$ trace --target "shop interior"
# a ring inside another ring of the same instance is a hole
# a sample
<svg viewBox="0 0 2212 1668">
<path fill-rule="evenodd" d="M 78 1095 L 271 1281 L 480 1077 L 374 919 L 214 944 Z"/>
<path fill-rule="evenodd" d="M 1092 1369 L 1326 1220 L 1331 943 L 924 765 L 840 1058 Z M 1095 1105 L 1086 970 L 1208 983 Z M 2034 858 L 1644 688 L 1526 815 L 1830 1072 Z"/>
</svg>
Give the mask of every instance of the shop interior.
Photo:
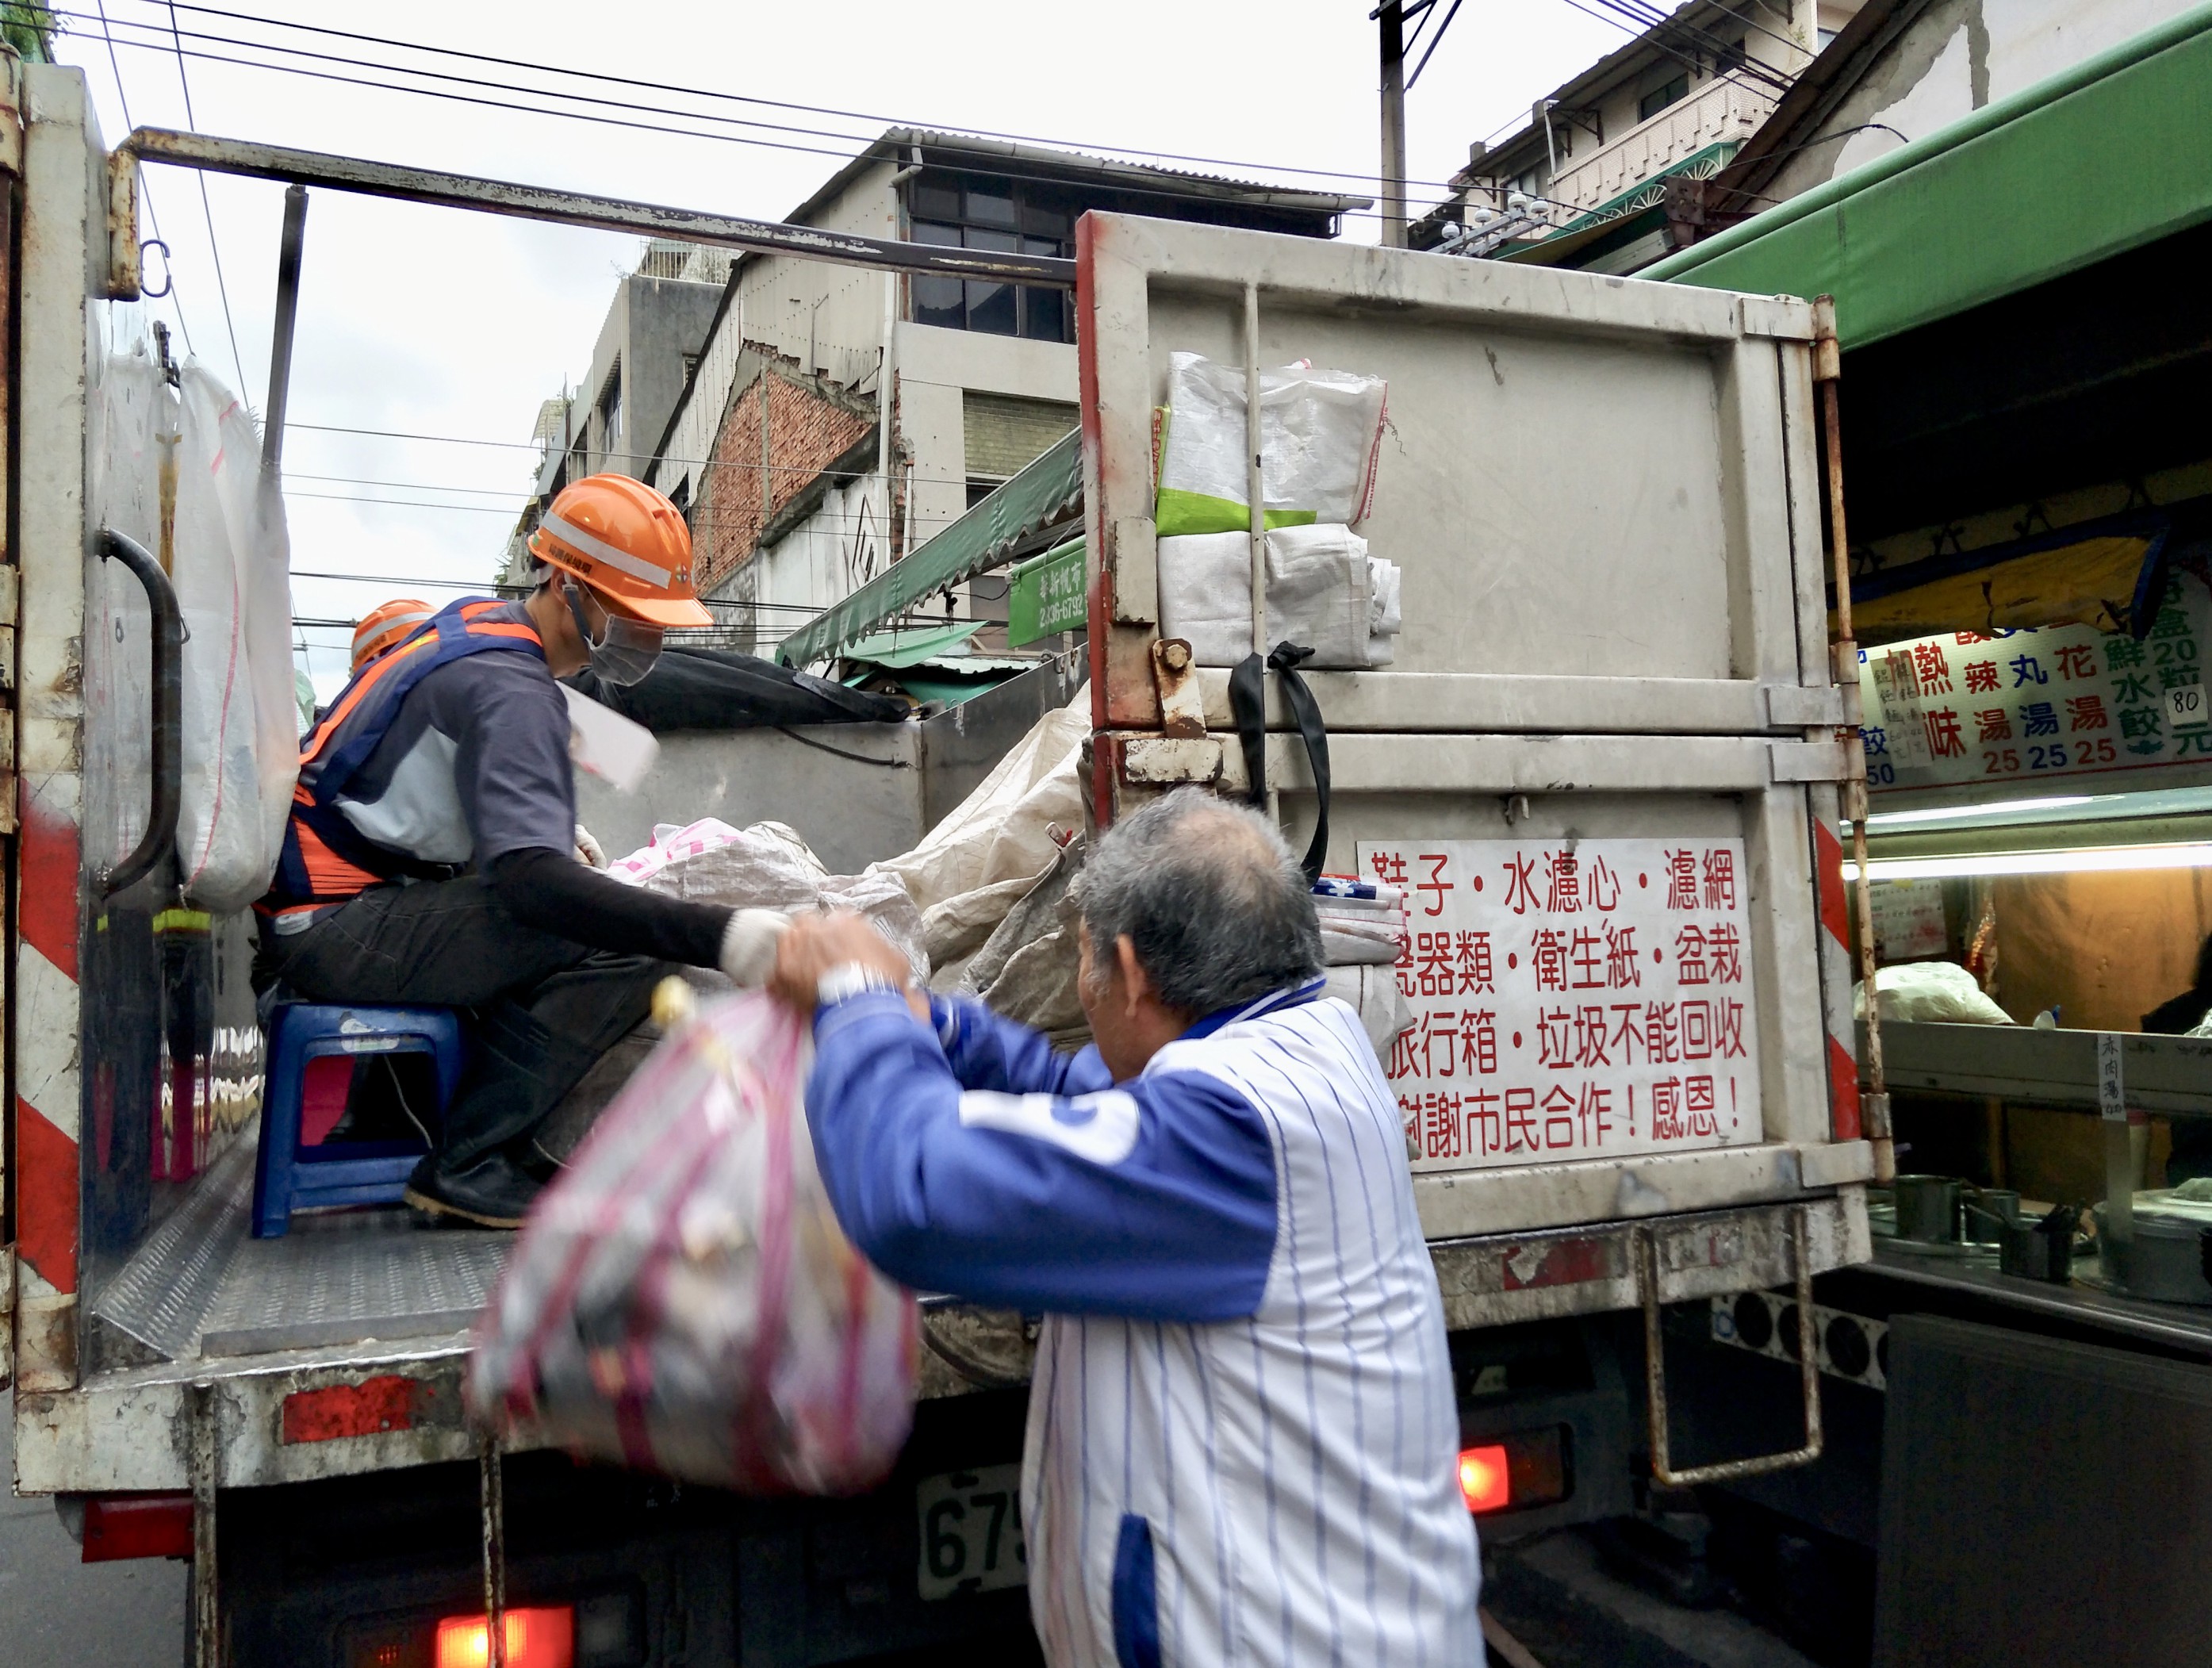
<svg viewBox="0 0 2212 1668">
<path fill-rule="evenodd" d="M 2199 226 L 1845 353 L 1844 445 L 1869 771 L 1868 872 L 1900 1185 L 1876 1208 L 1881 1255 L 1975 1277 L 1995 1271 L 2114 1301 L 2212 1306 L 2199 1240 L 2212 1223 L 2212 766 L 2204 668 L 2212 640 L 2212 413 L 2191 393 L 2211 353 L 2197 285 L 2212 229 Z"/>
</svg>

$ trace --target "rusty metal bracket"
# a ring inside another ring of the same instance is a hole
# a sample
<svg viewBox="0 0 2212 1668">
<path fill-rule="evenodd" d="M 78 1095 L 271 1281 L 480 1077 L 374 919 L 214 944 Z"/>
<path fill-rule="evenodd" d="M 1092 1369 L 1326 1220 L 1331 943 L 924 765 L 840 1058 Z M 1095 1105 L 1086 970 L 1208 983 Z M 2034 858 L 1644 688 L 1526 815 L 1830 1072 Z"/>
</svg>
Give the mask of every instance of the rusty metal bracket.
<svg viewBox="0 0 2212 1668">
<path fill-rule="evenodd" d="M 950 248 L 600 196 L 187 132 L 142 127 L 125 138 L 109 156 L 108 297 L 134 300 L 142 290 L 137 169 L 142 161 L 427 204 L 907 273 L 934 273 L 1073 288 L 1077 263 L 1066 258 Z"/>
<path fill-rule="evenodd" d="M 1170 739 L 1197 740 L 1206 737 L 1203 701 L 1190 644 L 1182 638 L 1156 639 L 1151 645 L 1151 657 L 1163 715 L 1163 733 Z"/>
<path fill-rule="evenodd" d="M 503 1482 L 500 1442 L 496 1434 L 486 1431 L 482 1438 L 479 1452 L 480 1504 L 483 1581 L 486 1616 L 488 1668 L 505 1668 L 506 1642 L 504 1622 L 506 1579 L 503 1512 Z"/>
<path fill-rule="evenodd" d="M 1832 652 L 1837 684 L 1857 686 L 1857 648 L 1853 621 L 1839 405 L 1840 347 L 1833 296 L 1823 295 L 1814 299 L 1814 376 L 1820 396 L 1829 533 L 1836 598 Z M 1855 752 L 1856 772 L 1844 785 L 1844 812 L 1851 822 L 1862 985 L 1868 994 L 1866 1066 L 1870 1093 L 1862 1097 L 1862 1131 L 1873 1149 L 1875 1182 L 1886 1184 L 1896 1178 L 1895 1154 L 1886 1081 L 1876 989 L 1876 958 L 1868 856 L 1863 752 Z M 1838 735 L 1856 745 L 1856 729 Z"/>
<path fill-rule="evenodd" d="M 212 1382 L 200 1381 L 190 1385 L 187 1403 L 189 1469 L 192 1504 L 192 1616 L 193 1668 L 218 1668 L 222 1660 L 217 1561 L 216 1512 L 221 1450 L 217 1399 Z"/>
<path fill-rule="evenodd" d="M 1649 1428 L 1652 1474 L 1662 1485 L 1684 1486 L 1735 1480 L 1808 1464 L 1821 1456 L 1823 1442 L 1807 1210 L 1802 1206 L 1792 1213 L 1791 1228 L 1805 1436 L 1805 1445 L 1793 1451 L 1677 1470 L 1672 1466 L 1668 1433 L 1668 1408 L 1661 1330 L 1660 1275 L 1655 1235 L 1648 1229 L 1639 1229 L 1635 1237 L 1637 1275 L 1644 1314 Z"/>
</svg>

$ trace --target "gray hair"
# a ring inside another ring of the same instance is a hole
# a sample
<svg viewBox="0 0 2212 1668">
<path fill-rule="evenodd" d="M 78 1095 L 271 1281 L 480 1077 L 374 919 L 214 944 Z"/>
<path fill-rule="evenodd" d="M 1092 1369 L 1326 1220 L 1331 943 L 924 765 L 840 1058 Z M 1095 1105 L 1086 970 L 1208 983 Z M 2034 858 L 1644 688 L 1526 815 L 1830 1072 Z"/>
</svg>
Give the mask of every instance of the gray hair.
<svg viewBox="0 0 2212 1668">
<path fill-rule="evenodd" d="M 1116 940 L 1126 934 L 1164 1006 L 1195 1019 L 1310 979 L 1322 971 L 1323 952 L 1310 883 L 1273 824 L 1255 812 L 1194 787 L 1178 789 L 1120 821 L 1097 843 L 1080 878 L 1077 898 L 1100 971 L 1109 965 Z"/>
</svg>

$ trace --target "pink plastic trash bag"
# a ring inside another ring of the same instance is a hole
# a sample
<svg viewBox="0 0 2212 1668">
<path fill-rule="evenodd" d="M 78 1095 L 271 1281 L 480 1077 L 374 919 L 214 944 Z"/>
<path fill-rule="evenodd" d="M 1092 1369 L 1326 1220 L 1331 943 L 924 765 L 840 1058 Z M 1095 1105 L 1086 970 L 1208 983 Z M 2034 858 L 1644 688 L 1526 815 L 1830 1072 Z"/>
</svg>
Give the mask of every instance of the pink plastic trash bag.
<svg viewBox="0 0 2212 1668">
<path fill-rule="evenodd" d="M 759 1494 L 857 1492 L 880 1482 L 894 1464 L 911 1426 L 919 1329 L 914 1297 L 869 1266 L 840 1230 L 817 1172 L 802 1099 L 812 1043 L 805 1020 L 763 994 L 716 999 L 682 1013 L 688 994 L 673 980 L 655 1006 L 667 1032 L 532 1213 L 477 1330 L 466 1391 L 472 1417 L 502 1431 L 521 1423 L 572 1451 L 695 1482 Z"/>
</svg>

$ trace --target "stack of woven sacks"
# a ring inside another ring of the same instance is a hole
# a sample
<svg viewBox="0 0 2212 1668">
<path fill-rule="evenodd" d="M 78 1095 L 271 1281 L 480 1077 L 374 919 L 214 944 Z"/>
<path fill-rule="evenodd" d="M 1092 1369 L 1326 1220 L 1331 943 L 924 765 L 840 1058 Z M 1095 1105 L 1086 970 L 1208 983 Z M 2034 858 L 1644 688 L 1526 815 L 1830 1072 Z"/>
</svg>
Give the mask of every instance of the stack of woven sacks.
<svg viewBox="0 0 2212 1668">
<path fill-rule="evenodd" d="M 1304 362 L 1261 373 L 1261 479 L 1264 512 L 1266 642 L 1291 641 L 1312 650 L 1306 669 L 1360 670 L 1391 664 L 1402 621 L 1401 570 L 1395 563 L 1370 555 L 1367 540 L 1354 530 L 1371 510 L 1388 397 L 1382 378 L 1315 368 Z M 1158 587 L 1162 636 L 1188 640 L 1200 667 L 1235 667 L 1254 651 L 1247 393 L 1243 373 L 1187 352 L 1171 355 L 1167 404 L 1157 416 Z"/>
<path fill-rule="evenodd" d="M 1393 1039 L 1413 1022 L 1413 1016 L 1398 984 L 1395 964 L 1400 959 L 1407 933 L 1404 895 L 1397 887 L 1349 876 L 1322 875 L 1313 886 L 1328 976 L 1328 992 L 1354 1007 L 1378 1056 L 1387 1063 Z"/>
</svg>

